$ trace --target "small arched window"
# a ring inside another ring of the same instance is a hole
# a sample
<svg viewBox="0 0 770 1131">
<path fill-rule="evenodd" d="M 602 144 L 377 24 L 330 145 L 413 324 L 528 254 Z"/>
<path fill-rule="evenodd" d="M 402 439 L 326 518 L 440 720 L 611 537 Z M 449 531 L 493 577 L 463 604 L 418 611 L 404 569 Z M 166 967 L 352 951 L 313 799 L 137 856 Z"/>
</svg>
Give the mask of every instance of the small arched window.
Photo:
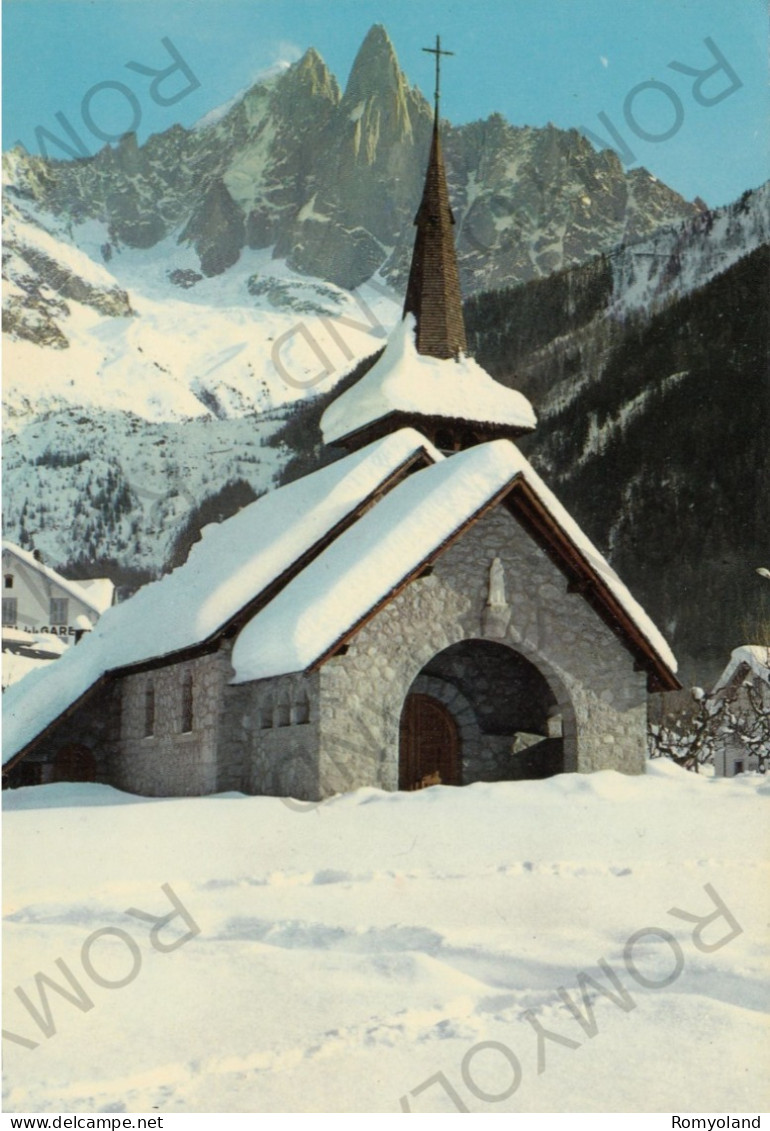
<svg viewBox="0 0 770 1131">
<path fill-rule="evenodd" d="M 4 589 L 12 589 L 14 585 L 14 578 L 13 574 L 4 574 Z"/>
<path fill-rule="evenodd" d="M 155 690 L 153 682 L 150 680 L 145 684 L 144 699 L 144 733 L 145 737 L 153 736 L 155 729 Z"/>
<path fill-rule="evenodd" d="M 273 725 L 273 706 L 271 701 L 268 702 L 259 707 L 257 715 L 258 720 L 258 724 L 261 729 L 271 729 Z"/>
<path fill-rule="evenodd" d="M 189 733 L 193 731 L 194 727 L 193 681 L 192 671 L 186 670 L 183 676 L 181 694 L 181 729 L 183 733 Z"/>
</svg>

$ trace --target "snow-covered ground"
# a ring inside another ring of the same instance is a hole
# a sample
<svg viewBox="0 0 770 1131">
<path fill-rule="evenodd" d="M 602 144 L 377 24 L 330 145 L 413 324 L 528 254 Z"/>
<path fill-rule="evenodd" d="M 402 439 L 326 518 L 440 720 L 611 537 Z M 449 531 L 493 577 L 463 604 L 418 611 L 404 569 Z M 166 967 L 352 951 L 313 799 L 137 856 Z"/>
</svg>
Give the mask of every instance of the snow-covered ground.
<svg viewBox="0 0 770 1131">
<path fill-rule="evenodd" d="M 754 1112 L 767 1109 L 768 963 L 768 782 L 758 775 L 718 781 L 655 762 L 645 777 L 563 775 L 548 781 L 433 788 L 410 795 L 363 790 L 311 808 L 264 797 L 225 796 L 178 800 L 141 800 L 98 785 L 61 784 L 5 794 L 5 1027 L 18 1037 L 5 1043 L 5 1111 L 138 1112 L 598 1112 L 603 1111 Z M 161 916 L 174 912 L 173 899 L 185 910 L 151 937 L 153 923 L 125 909 Z M 71 1000 L 34 981 L 38 971 L 59 983 Z M 702 928 L 682 914 L 713 920 Z M 46 992 L 52 1021 L 39 998 Z"/>
</svg>

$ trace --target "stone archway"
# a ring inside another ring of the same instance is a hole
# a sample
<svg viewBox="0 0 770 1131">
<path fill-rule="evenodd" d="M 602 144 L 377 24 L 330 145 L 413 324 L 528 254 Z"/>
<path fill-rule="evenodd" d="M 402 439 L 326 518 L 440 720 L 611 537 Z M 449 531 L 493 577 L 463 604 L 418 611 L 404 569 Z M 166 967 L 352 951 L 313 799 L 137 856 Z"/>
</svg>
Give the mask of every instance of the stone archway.
<svg viewBox="0 0 770 1131">
<path fill-rule="evenodd" d="M 399 788 L 415 788 L 404 784 L 411 754 L 404 721 L 416 696 L 431 699 L 454 719 L 460 757 L 452 784 L 469 784 L 475 781 L 513 780 L 548 777 L 570 768 L 565 757 L 565 730 L 572 730 L 572 710 L 563 693 L 558 696 L 548 677 L 535 662 L 508 645 L 487 639 L 467 639 L 440 651 L 426 663 L 410 685 L 402 714 L 399 761 Z M 440 743 L 438 723 L 435 737 L 426 739 L 426 745 Z"/>
</svg>

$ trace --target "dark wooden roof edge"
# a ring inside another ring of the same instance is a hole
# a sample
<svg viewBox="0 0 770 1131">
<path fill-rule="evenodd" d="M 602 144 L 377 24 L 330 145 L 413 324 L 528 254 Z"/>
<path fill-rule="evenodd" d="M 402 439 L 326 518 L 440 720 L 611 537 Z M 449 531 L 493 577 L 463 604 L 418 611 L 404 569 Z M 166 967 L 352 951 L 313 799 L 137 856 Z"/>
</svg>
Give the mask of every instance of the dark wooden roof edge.
<svg viewBox="0 0 770 1131">
<path fill-rule="evenodd" d="M 334 440 L 333 445 L 354 447 L 360 438 L 361 446 L 381 434 L 385 434 L 401 427 L 412 427 L 419 431 L 423 430 L 416 421 L 425 421 L 431 428 L 442 429 L 453 424 L 460 424 L 470 431 L 490 439 L 499 438 L 514 438 L 534 432 L 536 425 L 513 425 L 488 421 L 472 420 L 455 416 L 431 416 L 418 412 L 410 412 L 405 409 L 395 409 Z M 376 428 L 377 432 L 370 436 L 366 433 Z M 488 442 L 484 439 L 480 442 Z"/>
<path fill-rule="evenodd" d="M 171 664 L 183 663 L 217 650 L 222 640 L 236 631 L 274 598 L 279 591 L 283 588 L 346 529 L 356 521 L 399 481 L 418 465 L 429 466 L 435 462 L 425 445 L 421 445 L 405 459 L 373 490 L 330 529 L 289 567 L 250 601 L 204 639 L 186 647 L 106 670 L 80 697 L 53 720 L 3 766 L 3 774 L 34 749 L 55 726 L 65 719 L 92 694 L 108 681 L 122 676 L 153 671 Z"/>
<path fill-rule="evenodd" d="M 631 653 L 639 666 L 648 673 L 648 691 L 680 690 L 682 685 L 605 581 L 550 513 L 523 475 L 515 484 L 506 502 L 507 506 L 525 525 L 535 540 L 602 617 L 605 622 L 620 638 Z"/>
</svg>

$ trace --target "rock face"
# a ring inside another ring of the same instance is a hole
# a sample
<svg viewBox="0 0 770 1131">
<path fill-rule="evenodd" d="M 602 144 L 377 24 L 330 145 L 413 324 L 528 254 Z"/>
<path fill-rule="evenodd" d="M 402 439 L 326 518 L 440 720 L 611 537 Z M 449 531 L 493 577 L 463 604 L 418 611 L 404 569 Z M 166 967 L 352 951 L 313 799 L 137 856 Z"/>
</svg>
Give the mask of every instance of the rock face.
<svg viewBox="0 0 770 1131">
<path fill-rule="evenodd" d="M 315 49 L 281 74 L 254 85 L 222 118 L 189 130 L 177 125 L 139 145 L 133 133 L 87 160 L 59 161 L 14 152 L 5 173 L 10 192 L 77 224 L 91 218 L 106 223 L 112 247 L 148 248 L 172 234 L 196 249 L 203 274 L 219 275 L 236 261 L 243 247 L 271 248 L 294 269 L 352 289 L 379 269 L 401 290 L 405 284 L 430 137 L 432 108 L 403 74 L 385 29 L 377 24 L 368 33 L 355 60 L 344 95 Z M 612 151 L 597 152 L 575 131 L 511 127 L 499 114 L 489 119 L 442 130 L 465 294 L 535 278 L 698 211 L 700 204 L 688 202 L 639 168 L 626 174 Z"/>
<path fill-rule="evenodd" d="M 67 300 L 82 304 L 103 315 L 116 317 L 129 316 L 132 312 L 127 293 L 115 284 L 114 279 L 74 248 L 66 248 L 42 231 L 23 222 L 12 202 L 6 199 L 3 208 L 4 231 L 3 266 L 4 281 L 3 330 L 18 338 L 58 349 L 68 348 L 69 342 L 56 320 L 68 311 Z"/>
</svg>

